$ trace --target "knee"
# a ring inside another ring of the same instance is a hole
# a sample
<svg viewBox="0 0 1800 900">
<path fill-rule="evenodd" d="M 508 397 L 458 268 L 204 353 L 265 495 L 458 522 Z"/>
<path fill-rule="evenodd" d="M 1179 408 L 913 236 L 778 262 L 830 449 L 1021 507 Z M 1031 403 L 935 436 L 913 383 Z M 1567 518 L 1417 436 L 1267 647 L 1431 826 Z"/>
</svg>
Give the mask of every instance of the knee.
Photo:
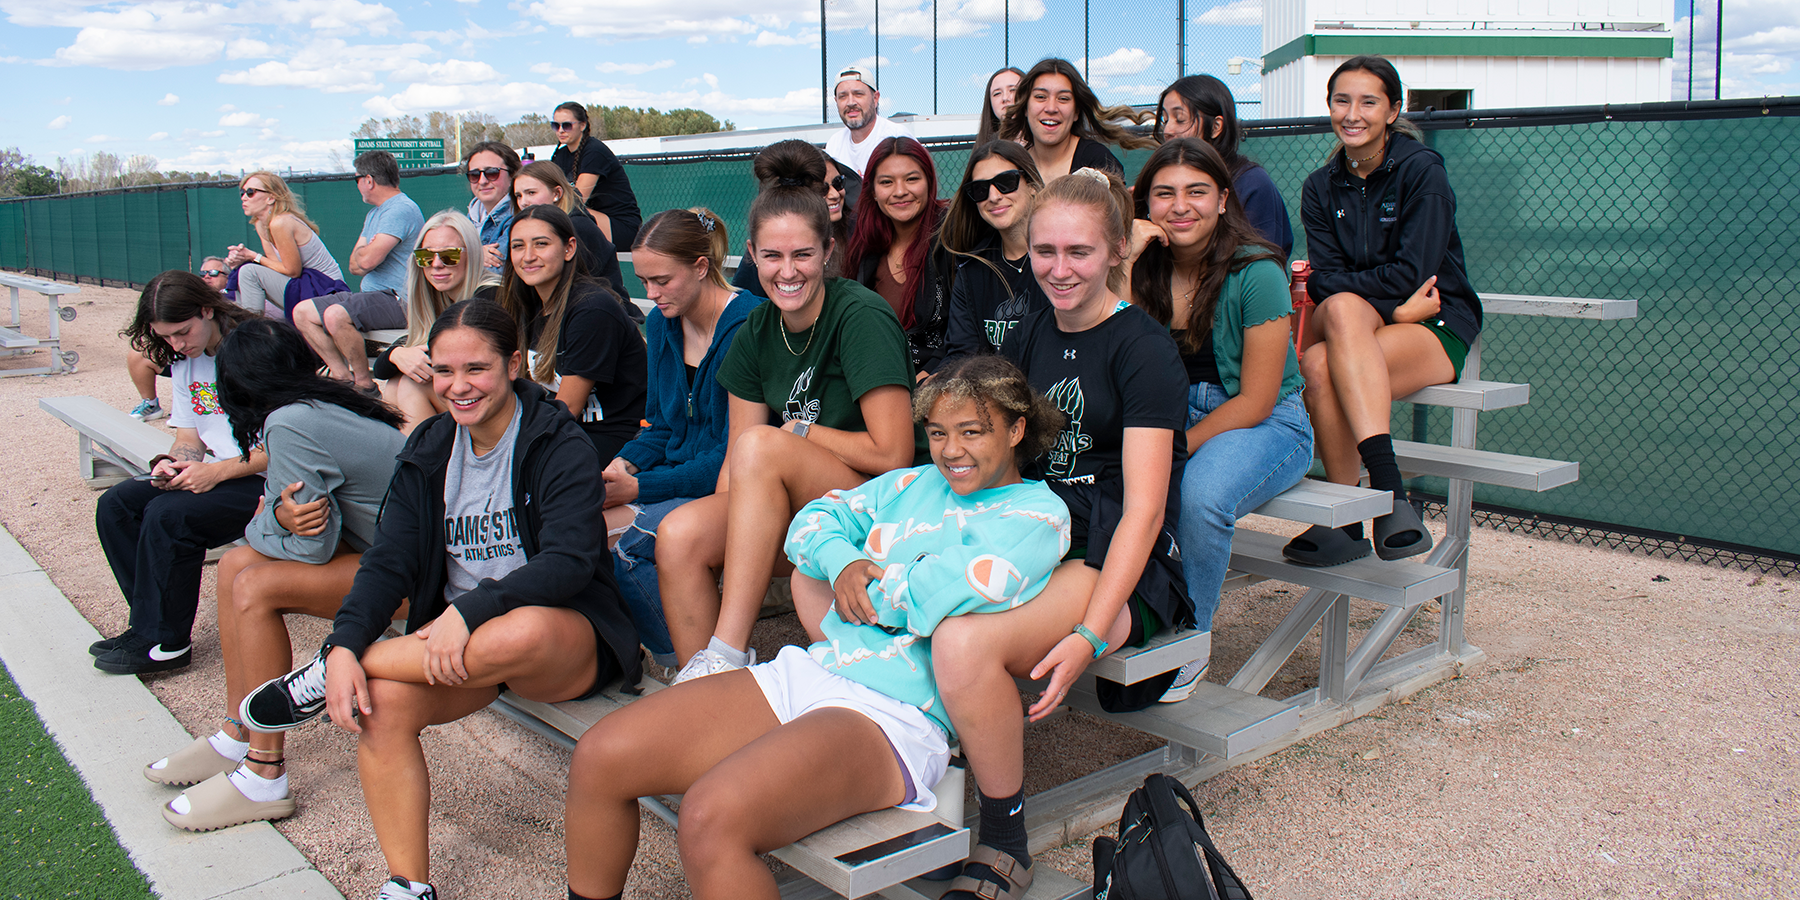
<svg viewBox="0 0 1800 900">
<path fill-rule="evenodd" d="M 1381 323 L 1379 317 L 1364 298 L 1352 293 L 1344 292 L 1332 295 L 1319 305 L 1314 312 L 1327 339 L 1354 329 L 1368 332 Z"/>
<path fill-rule="evenodd" d="M 931 636 L 931 662 L 934 676 L 941 694 L 947 697 L 959 696 L 970 686 L 1003 667 L 989 636 L 984 635 L 979 616 L 959 616 L 944 619 Z"/>
<path fill-rule="evenodd" d="M 696 504 L 686 504 L 667 515 L 658 527 L 654 550 L 655 563 L 659 566 L 680 565 L 683 560 L 691 557 L 715 524 L 694 513 Z"/>
<path fill-rule="evenodd" d="M 747 837 L 753 815 L 767 816 L 773 811 L 763 810 L 758 813 L 745 809 L 734 786 L 703 777 L 684 794 L 677 832 L 680 854 L 685 869 L 707 870 L 713 861 L 753 851 Z"/>
<path fill-rule="evenodd" d="M 1330 375 L 1327 360 L 1327 344 L 1319 343 L 1307 349 L 1300 362 L 1300 367 L 1305 383 L 1305 390 L 1310 393 L 1316 393 L 1330 388 Z"/>
<path fill-rule="evenodd" d="M 733 479 L 740 477 L 753 477 L 768 470 L 770 465 L 782 451 L 782 439 L 786 432 L 772 426 L 758 425 L 748 429 L 738 437 L 731 454 Z"/>
<path fill-rule="evenodd" d="M 230 599 L 233 609 L 241 615 L 271 608 L 270 601 L 285 584 L 285 580 L 279 573 L 270 571 L 271 566 L 249 566 L 236 573 L 230 582 Z M 227 574 L 221 567 L 221 575 Z"/>
<path fill-rule="evenodd" d="M 471 638 L 468 654 L 477 657 L 486 666 L 505 667 L 533 658 L 542 646 L 546 628 L 536 627 L 540 620 L 536 613 L 537 608 L 526 607 L 511 612 L 502 617 L 483 624 Z"/>
<path fill-rule="evenodd" d="M 297 323 L 318 324 L 321 318 L 314 301 L 309 299 L 301 301 L 294 306 L 291 312 L 291 319 Z"/>
<path fill-rule="evenodd" d="M 635 752 L 633 737 L 617 728 L 608 727 L 603 719 L 584 734 L 577 744 L 571 757 L 568 775 L 568 793 L 570 805 L 574 806 L 577 797 L 591 801 L 607 797 L 609 786 L 617 786 L 625 783 L 620 774 L 628 771 L 643 758 Z"/>
<path fill-rule="evenodd" d="M 331 332 L 340 332 L 347 329 L 352 331 L 356 330 L 346 309 L 341 305 L 335 305 L 326 309 L 321 317 L 324 327 Z"/>
<path fill-rule="evenodd" d="M 417 745 L 418 736 L 426 725 L 411 701 L 410 692 L 404 690 L 407 686 L 381 679 L 372 678 L 368 680 L 369 701 L 372 712 L 366 715 L 360 715 L 358 720 L 362 730 L 358 738 L 358 753 L 380 755 L 402 747 Z"/>
</svg>

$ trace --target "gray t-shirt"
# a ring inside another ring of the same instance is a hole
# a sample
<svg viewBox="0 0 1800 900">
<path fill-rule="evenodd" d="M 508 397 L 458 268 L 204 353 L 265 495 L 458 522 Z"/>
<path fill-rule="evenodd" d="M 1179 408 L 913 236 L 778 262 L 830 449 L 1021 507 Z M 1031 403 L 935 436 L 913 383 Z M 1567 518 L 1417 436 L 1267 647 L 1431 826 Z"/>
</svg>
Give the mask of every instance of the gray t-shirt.
<svg viewBox="0 0 1800 900">
<path fill-rule="evenodd" d="M 445 484 L 447 581 L 444 592 L 445 602 L 451 603 L 486 579 L 499 579 L 524 565 L 526 560 L 514 515 L 514 497 L 512 487 L 512 462 L 523 409 L 516 400 L 512 419 L 497 445 L 484 456 L 474 455 L 468 428 L 458 426 L 453 449 L 447 466 Z"/>
<path fill-rule="evenodd" d="M 362 277 L 361 288 L 362 292 L 389 291 L 401 296 L 406 290 L 409 261 L 424 221 L 421 210 L 416 203 L 404 193 L 399 193 L 368 211 L 360 237 L 367 241 L 381 234 L 393 235 L 399 240 L 382 261 Z"/>
</svg>

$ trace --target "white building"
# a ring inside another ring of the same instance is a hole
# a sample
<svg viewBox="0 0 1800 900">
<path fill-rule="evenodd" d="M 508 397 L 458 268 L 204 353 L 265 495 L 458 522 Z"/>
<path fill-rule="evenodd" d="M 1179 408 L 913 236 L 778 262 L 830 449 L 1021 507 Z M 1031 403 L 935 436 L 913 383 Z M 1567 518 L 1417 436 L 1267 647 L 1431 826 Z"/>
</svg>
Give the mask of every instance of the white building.
<svg viewBox="0 0 1800 900">
<path fill-rule="evenodd" d="M 1670 101 L 1674 50 L 1672 0 L 1263 0 L 1263 117 L 1278 118 L 1327 115 L 1325 80 L 1336 67 L 1351 56 L 1370 54 L 1386 57 L 1396 65 L 1407 90 L 1409 109 L 1488 109 Z"/>
</svg>

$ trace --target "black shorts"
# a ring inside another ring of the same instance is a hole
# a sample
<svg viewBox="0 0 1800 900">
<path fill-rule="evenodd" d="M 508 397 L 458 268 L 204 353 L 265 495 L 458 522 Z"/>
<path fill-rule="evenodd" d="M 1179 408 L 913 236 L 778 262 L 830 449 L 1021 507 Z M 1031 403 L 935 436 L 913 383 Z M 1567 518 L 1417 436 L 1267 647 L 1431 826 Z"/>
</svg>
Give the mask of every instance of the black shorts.
<svg viewBox="0 0 1800 900">
<path fill-rule="evenodd" d="M 1172 523 L 1165 518 L 1165 523 L 1152 548 L 1150 557 L 1133 591 L 1132 614 L 1132 643 L 1140 643 L 1164 626 L 1179 627 L 1191 625 L 1193 621 L 1193 604 L 1188 597 Z M 1088 566 L 1097 570 L 1103 567 L 1110 541 L 1123 515 L 1123 482 L 1119 478 L 1095 484 L 1046 481 L 1047 485 L 1066 503 L 1071 517 L 1071 551 L 1068 558 L 1082 557 Z M 1159 621 L 1145 622 L 1145 611 Z"/>
</svg>

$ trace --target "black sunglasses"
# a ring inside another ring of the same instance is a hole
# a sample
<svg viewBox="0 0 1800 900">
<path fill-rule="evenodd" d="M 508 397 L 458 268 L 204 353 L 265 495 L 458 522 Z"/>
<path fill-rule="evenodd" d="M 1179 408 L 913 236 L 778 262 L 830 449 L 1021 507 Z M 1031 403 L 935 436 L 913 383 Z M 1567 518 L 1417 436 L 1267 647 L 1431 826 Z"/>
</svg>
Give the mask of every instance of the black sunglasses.
<svg viewBox="0 0 1800 900">
<path fill-rule="evenodd" d="M 1021 170 L 1013 169 L 998 173 L 992 178 L 968 182 L 963 188 L 964 195 L 970 202 L 979 204 L 986 201 L 990 195 L 990 187 L 998 189 L 1001 194 L 1012 194 L 1018 189 L 1022 176 Z"/>
<path fill-rule="evenodd" d="M 227 271 L 219 269 L 202 269 L 199 274 L 208 277 L 218 277 L 228 275 Z"/>
<path fill-rule="evenodd" d="M 270 193 L 267 189 L 248 187 L 244 187 L 240 189 L 240 197 L 247 198 L 253 197 L 257 194 L 262 193 Z"/>
<path fill-rule="evenodd" d="M 840 174 L 828 182 L 831 189 L 843 192 L 846 181 L 846 177 Z"/>
<path fill-rule="evenodd" d="M 554 121 L 551 124 L 554 130 L 561 131 L 572 129 L 576 127 L 576 123 L 572 121 L 568 122 Z"/>
<path fill-rule="evenodd" d="M 479 181 L 498 181 L 502 173 L 508 170 L 498 167 L 487 167 L 478 169 L 472 168 L 467 171 L 467 178 L 472 183 Z"/>
</svg>

